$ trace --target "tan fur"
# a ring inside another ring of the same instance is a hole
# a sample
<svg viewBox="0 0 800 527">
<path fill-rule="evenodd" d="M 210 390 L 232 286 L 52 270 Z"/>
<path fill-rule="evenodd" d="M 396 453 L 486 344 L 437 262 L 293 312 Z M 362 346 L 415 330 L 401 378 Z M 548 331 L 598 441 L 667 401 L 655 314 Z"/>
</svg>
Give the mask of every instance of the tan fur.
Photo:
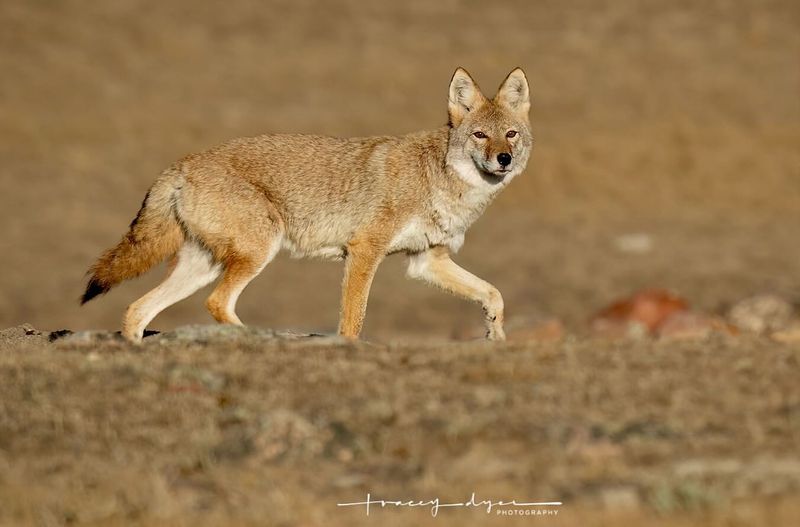
<svg viewBox="0 0 800 527">
<path fill-rule="evenodd" d="M 171 202 L 174 190 L 168 182 L 173 176 L 169 170 L 153 185 L 144 200 L 141 209 L 131 224 L 128 232 L 115 247 L 105 252 L 89 270 L 91 278 L 82 301 L 83 304 L 98 294 L 102 294 L 122 281 L 137 277 L 176 252 L 183 241 L 183 234 L 172 212 Z"/>
<path fill-rule="evenodd" d="M 357 338 L 362 328 L 371 283 L 380 261 L 388 254 L 400 252 L 410 255 L 409 276 L 426 280 L 450 292 L 482 304 L 486 314 L 487 338 L 502 339 L 503 301 L 496 288 L 458 267 L 449 257 L 461 247 L 467 229 L 511 179 L 524 170 L 533 144 L 529 122 L 529 90 L 524 74 L 518 68 L 509 75 L 492 101 L 485 97 L 466 71 L 459 68 L 452 78 L 448 96 L 449 126 L 403 136 L 344 139 L 307 135 L 268 135 L 236 139 L 199 154 L 189 155 L 164 173 L 152 188 L 133 226 L 121 243 L 95 263 L 84 302 L 174 254 L 176 263 L 163 283 L 129 307 L 123 322 L 123 334 L 132 341 L 140 340 L 145 327 L 159 311 L 199 289 L 222 273 L 224 277 L 205 303 L 215 319 L 223 323 L 242 324 L 233 309 L 239 294 L 281 248 L 298 257 L 346 259 L 339 333 Z M 513 161 L 505 167 L 499 155 L 510 155 Z"/>
</svg>

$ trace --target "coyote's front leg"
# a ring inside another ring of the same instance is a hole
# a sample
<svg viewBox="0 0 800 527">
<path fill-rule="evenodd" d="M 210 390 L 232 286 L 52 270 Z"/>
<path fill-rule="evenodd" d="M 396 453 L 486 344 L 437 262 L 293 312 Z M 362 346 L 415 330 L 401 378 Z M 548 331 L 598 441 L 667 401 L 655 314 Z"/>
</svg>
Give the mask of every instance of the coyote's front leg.
<svg viewBox="0 0 800 527">
<path fill-rule="evenodd" d="M 378 266 L 385 256 L 385 243 L 374 239 L 353 240 L 348 244 L 344 278 L 342 288 L 342 294 L 339 327 L 338 331 L 340 335 L 353 338 L 357 338 L 360 334 L 365 316 L 368 297 L 372 282 Z"/>
<path fill-rule="evenodd" d="M 487 332 L 486 337 L 490 340 L 505 340 L 505 334 L 503 328 L 504 306 L 501 294 L 495 287 L 465 270 L 452 261 L 446 247 L 435 247 L 427 251 L 411 256 L 408 268 L 408 277 L 422 279 L 451 293 L 482 304 L 485 315 Z"/>
</svg>

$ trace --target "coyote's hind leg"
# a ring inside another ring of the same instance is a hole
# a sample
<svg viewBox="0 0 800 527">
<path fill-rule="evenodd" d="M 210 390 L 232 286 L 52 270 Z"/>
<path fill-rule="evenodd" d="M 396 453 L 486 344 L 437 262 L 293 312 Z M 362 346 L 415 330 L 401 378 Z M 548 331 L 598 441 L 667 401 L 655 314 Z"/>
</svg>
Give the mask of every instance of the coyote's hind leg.
<svg viewBox="0 0 800 527">
<path fill-rule="evenodd" d="M 186 298 L 215 279 L 221 271 L 221 266 L 215 262 L 210 252 L 196 241 L 189 238 L 178 252 L 173 266 L 168 275 L 162 283 L 128 307 L 123 320 L 122 334 L 127 339 L 134 342 L 139 342 L 148 323 L 154 319 L 156 315 L 171 305 Z"/>
<path fill-rule="evenodd" d="M 243 325 L 241 321 L 235 312 L 236 303 L 241 293 L 245 288 L 264 268 L 275 256 L 281 247 L 282 234 L 277 228 L 269 235 L 267 240 L 257 244 L 235 250 L 226 258 L 223 277 L 206 302 L 206 307 L 217 322 L 238 325 Z"/>
</svg>

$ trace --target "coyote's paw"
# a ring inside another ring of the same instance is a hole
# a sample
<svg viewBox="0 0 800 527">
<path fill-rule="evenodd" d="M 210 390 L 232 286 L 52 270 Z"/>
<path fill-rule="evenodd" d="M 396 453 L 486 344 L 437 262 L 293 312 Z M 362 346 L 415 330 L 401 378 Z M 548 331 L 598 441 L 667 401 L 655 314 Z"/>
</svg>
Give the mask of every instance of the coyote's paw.
<svg viewBox="0 0 800 527">
<path fill-rule="evenodd" d="M 495 327 L 489 327 L 486 335 L 486 339 L 492 341 L 506 341 L 506 336 L 502 326 L 497 326 Z"/>
</svg>

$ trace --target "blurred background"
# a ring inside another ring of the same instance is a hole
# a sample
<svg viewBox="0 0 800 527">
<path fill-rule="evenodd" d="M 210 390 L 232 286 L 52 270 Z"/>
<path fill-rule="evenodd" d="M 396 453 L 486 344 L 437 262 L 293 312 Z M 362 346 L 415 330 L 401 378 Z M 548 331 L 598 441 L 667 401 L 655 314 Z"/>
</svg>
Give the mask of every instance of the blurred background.
<svg viewBox="0 0 800 527">
<path fill-rule="evenodd" d="M 800 3 L 791 0 L 645 1 L 269 1 L 118 0 L 111 2 L 3 0 L 0 11 L 0 328 L 26 322 L 42 329 L 118 328 L 124 307 L 160 281 L 163 267 L 81 308 L 77 305 L 89 264 L 123 235 L 150 184 L 174 159 L 234 137 L 269 132 L 296 132 L 351 136 L 404 133 L 439 126 L 446 121 L 446 89 L 454 68 L 465 66 L 489 96 L 512 67 L 523 66 L 531 82 L 536 149 L 528 168 L 474 226 L 456 260 L 503 291 L 509 317 L 556 316 L 579 332 L 592 312 L 614 298 L 645 286 L 672 287 L 701 309 L 717 311 L 741 297 L 766 290 L 800 300 Z M 237 311 L 247 324 L 331 332 L 336 327 L 342 266 L 332 262 L 292 261 L 281 255 L 243 294 Z M 393 256 L 380 269 L 372 292 L 365 333 L 372 339 L 446 337 L 481 324 L 480 309 L 405 278 L 403 257 Z M 152 324 L 155 330 L 210 320 L 201 293 L 167 310 Z"/>
</svg>

